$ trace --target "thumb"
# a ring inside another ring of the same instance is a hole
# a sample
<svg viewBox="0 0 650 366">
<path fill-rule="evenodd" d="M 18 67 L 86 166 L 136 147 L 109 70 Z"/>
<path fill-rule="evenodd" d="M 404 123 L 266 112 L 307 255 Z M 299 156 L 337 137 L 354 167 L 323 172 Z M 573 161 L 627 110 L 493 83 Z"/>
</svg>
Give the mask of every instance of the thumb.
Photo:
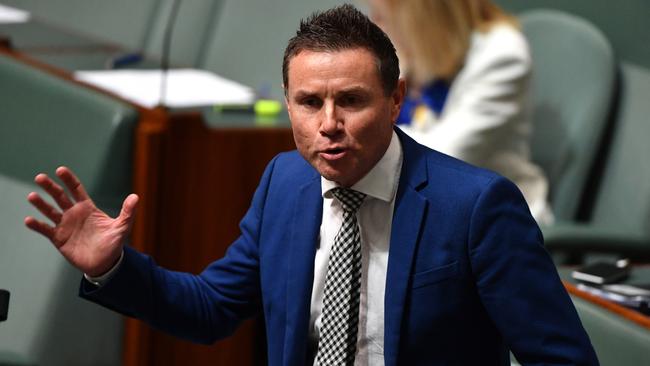
<svg viewBox="0 0 650 366">
<path fill-rule="evenodd" d="M 135 213 L 135 209 L 140 198 L 135 194 L 131 194 L 124 200 L 121 211 L 118 217 L 118 220 L 125 223 L 130 223 L 133 219 Z"/>
</svg>

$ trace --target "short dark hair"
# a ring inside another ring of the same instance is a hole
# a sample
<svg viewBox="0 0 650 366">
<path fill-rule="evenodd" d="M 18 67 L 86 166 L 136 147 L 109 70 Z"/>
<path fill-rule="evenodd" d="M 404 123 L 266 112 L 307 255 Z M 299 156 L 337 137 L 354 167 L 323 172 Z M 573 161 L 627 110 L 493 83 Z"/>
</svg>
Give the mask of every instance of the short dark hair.
<svg viewBox="0 0 650 366">
<path fill-rule="evenodd" d="M 290 39 L 284 53 L 282 69 L 285 94 L 288 87 L 288 71 L 290 60 L 304 50 L 315 51 L 338 51 L 356 48 L 364 48 L 373 53 L 377 60 L 379 73 L 385 94 L 390 95 L 397 87 L 399 75 L 399 63 L 395 48 L 386 34 L 364 14 L 350 4 L 344 4 L 322 12 L 315 12 L 306 19 L 301 20 L 299 28 L 294 37 Z"/>
</svg>

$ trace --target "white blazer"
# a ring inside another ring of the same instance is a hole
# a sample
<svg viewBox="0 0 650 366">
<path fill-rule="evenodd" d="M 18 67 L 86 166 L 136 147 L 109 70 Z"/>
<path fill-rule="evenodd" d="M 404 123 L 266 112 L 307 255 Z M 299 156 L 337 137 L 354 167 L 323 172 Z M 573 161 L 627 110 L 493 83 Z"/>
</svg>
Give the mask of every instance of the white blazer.
<svg viewBox="0 0 650 366">
<path fill-rule="evenodd" d="M 429 110 L 420 118 L 400 127 L 417 141 L 431 148 L 473 164 L 495 171 L 515 182 L 523 193 L 534 217 L 541 224 L 550 224 L 553 220 L 552 212 L 547 201 L 548 183 L 541 169 L 530 161 L 530 136 L 532 127 L 528 105 L 529 82 L 531 73 L 531 59 L 527 43 L 523 35 L 515 28 L 505 24 L 495 26 L 485 33 L 474 32 L 464 65 L 452 83 L 443 110 L 439 116 Z"/>
</svg>

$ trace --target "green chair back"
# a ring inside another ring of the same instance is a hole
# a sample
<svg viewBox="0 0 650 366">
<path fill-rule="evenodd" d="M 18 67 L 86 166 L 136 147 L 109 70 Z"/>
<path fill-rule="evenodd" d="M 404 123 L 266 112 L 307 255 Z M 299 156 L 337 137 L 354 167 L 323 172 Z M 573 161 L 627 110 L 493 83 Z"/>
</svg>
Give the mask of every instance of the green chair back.
<svg viewBox="0 0 650 366">
<path fill-rule="evenodd" d="M 605 162 L 599 189 L 595 198 L 595 203 L 590 222 L 594 225 L 613 231 L 628 235 L 650 238 L 650 160 L 650 80 L 650 70 L 630 64 L 623 64 L 620 96 L 617 117 Z"/>
<path fill-rule="evenodd" d="M 532 90 L 533 120 L 532 159 L 541 166 L 549 179 L 551 204 L 556 217 L 559 221 L 576 219 L 591 168 L 602 138 L 612 103 L 615 87 L 615 60 L 611 46 L 602 33 L 586 20 L 556 10 L 533 10 L 521 14 L 520 18 L 523 30 L 530 44 L 533 62 Z"/>
<path fill-rule="evenodd" d="M 8 319 L 0 325 L 0 363 L 46 365 L 119 365 L 121 360 L 122 335 L 122 318 L 117 314 L 80 299 L 77 295 L 81 274 L 69 265 L 46 239 L 24 227 L 23 218 L 28 215 L 41 216 L 26 200 L 27 193 L 39 190 L 32 181 L 37 172 L 53 173 L 57 166 L 65 164 L 76 171 L 100 206 L 113 214 L 119 209 L 121 201 L 131 189 L 133 131 L 138 117 L 136 109 L 104 95 L 19 63 L 0 54 L 0 234 L 0 287 L 11 291 Z"/>
<path fill-rule="evenodd" d="M 32 182 L 34 175 L 39 172 L 53 173 L 57 166 L 66 165 L 75 171 L 85 184 L 89 192 L 108 209 L 122 201 L 124 193 L 130 191 L 131 176 L 132 135 L 138 114 L 134 108 L 101 94 L 36 70 L 6 57 L 0 57 L 0 174 L 26 182 Z"/>
</svg>

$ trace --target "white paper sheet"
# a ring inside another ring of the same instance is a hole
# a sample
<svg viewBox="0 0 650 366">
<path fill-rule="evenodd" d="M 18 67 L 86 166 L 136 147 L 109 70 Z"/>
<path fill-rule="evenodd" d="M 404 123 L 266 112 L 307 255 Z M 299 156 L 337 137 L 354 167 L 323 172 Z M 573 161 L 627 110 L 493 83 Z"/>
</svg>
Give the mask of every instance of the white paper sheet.
<svg viewBox="0 0 650 366">
<path fill-rule="evenodd" d="M 174 108 L 193 107 L 217 105 L 251 105 L 254 101 L 255 95 L 252 89 L 239 83 L 222 77 L 208 71 L 195 69 L 170 69 L 167 76 L 164 105 Z M 74 75 L 77 80 L 89 83 L 116 94 L 128 100 L 146 107 L 153 107 L 159 104 L 161 100 L 161 70 L 104 70 L 100 71 L 77 71 Z"/>
<path fill-rule="evenodd" d="M 31 15 L 26 11 L 14 8 L 4 5 L 0 4 L 0 24 L 15 23 L 23 23 L 28 21 Z"/>
</svg>

